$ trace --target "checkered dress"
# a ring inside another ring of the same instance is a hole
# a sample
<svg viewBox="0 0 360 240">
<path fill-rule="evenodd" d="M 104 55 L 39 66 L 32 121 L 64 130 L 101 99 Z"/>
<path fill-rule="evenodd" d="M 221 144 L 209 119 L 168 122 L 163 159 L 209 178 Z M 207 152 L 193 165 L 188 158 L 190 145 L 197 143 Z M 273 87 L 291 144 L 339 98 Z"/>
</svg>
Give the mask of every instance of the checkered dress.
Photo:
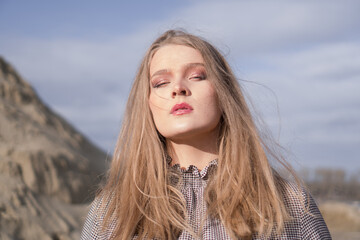
<svg viewBox="0 0 360 240">
<path fill-rule="evenodd" d="M 328 229 L 312 197 L 308 197 L 305 191 L 301 191 L 305 202 L 305 206 L 309 206 L 309 212 L 304 209 L 304 205 L 298 198 L 289 196 L 289 194 L 285 195 L 285 203 L 293 220 L 285 223 L 285 227 L 284 231 L 280 236 L 274 234 L 267 238 L 263 236 L 256 235 L 252 236 L 254 240 L 277 239 L 331 239 Z M 188 218 L 187 220 L 196 232 L 200 231 L 201 220 L 205 218 L 207 207 L 204 198 L 204 191 L 207 184 L 207 180 L 210 170 L 216 167 L 217 163 L 215 159 L 207 167 L 200 171 L 193 165 L 186 169 L 183 169 L 176 165 L 172 167 L 181 172 L 182 180 L 180 184 L 180 189 L 186 201 L 187 214 Z M 112 233 L 115 229 L 115 222 L 108 227 L 107 231 L 101 231 L 102 222 L 106 212 L 105 208 L 101 208 L 102 202 L 102 198 L 96 198 L 92 204 L 84 225 L 81 236 L 81 240 L 90 239 L 99 239 L 97 240 L 109 239 Z M 201 239 L 230 239 L 230 238 L 225 228 L 219 219 L 206 218 L 205 223 L 201 231 Z M 188 231 L 183 231 L 180 235 L 178 239 L 194 239 Z M 300 191 L 293 183 L 288 186 L 294 191 Z"/>
</svg>

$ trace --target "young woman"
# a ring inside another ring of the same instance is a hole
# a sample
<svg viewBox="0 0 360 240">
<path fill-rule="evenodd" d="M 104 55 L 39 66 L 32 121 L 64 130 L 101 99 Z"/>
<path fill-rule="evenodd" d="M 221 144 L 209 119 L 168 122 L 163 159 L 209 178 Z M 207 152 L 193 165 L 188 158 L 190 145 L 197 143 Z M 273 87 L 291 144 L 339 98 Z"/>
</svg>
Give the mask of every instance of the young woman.
<svg viewBox="0 0 360 240">
<path fill-rule="evenodd" d="M 238 83 L 227 62 L 215 47 L 199 37 L 180 31 L 169 30 L 162 35 L 150 46 L 141 64 L 131 90 L 121 130 L 106 183 L 92 204 L 82 232 L 82 239 L 273 239 L 331 239 L 325 223 L 313 200 L 296 181 L 292 183 L 282 178 L 269 163 L 269 156 L 287 167 L 286 163 L 274 154 L 260 137 Z"/>
</svg>

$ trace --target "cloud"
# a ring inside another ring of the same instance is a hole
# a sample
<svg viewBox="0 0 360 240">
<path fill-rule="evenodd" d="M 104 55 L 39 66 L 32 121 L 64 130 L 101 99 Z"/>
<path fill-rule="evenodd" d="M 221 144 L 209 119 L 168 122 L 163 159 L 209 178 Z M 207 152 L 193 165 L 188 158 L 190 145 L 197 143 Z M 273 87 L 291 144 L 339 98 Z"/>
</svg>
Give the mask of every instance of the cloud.
<svg viewBox="0 0 360 240">
<path fill-rule="evenodd" d="M 279 1 L 273 2 L 263 1 L 193 1 L 178 10 L 169 9 L 170 13 L 163 18 L 157 17 L 155 21 L 148 18 L 148 23 L 125 33 L 117 30 L 106 38 L 72 37 L 47 39 L 36 37 L 16 38 L 0 35 L 0 53 L 13 63 L 22 75 L 31 82 L 47 102 L 105 149 L 110 149 L 113 145 L 130 86 L 145 50 L 157 35 L 168 28 L 183 27 L 196 34 L 202 35 L 221 49 L 227 56 L 239 77 L 257 83 L 241 82 L 275 134 L 282 128 L 281 139 L 283 144 L 294 143 L 295 154 L 314 160 L 326 147 L 338 150 L 331 151 L 333 159 L 340 158 L 349 147 L 359 143 L 358 130 L 360 97 L 360 33 L 354 30 L 360 28 L 359 1 Z M 312 145 L 322 146 L 317 148 Z"/>
<path fill-rule="evenodd" d="M 290 51 L 271 54 L 257 59 L 264 64 L 272 67 L 253 71 L 248 73 L 248 78 L 265 85 L 271 89 L 274 93 L 259 85 L 243 83 L 248 87 L 253 100 L 265 115 L 265 118 L 270 125 L 272 129 L 278 129 L 281 124 L 283 129 L 282 134 L 284 141 L 293 141 L 290 139 L 301 139 L 309 144 L 332 144 L 339 143 L 346 144 L 360 143 L 359 131 L 360 113 L 360 97 L 358 93 L 360 89 L 360 72 L 355 70 L 360 68 L 359 53 L 360 43 L 339 43 L 315 46 L 299 51 Z M 279 104 L 281 119 L 281 123 L 276 109 Z"/>
<path fill-rule="evenodd" d="M 285 50 L 307 44 L 321 43 L 344 37 L 354 36 L 354 29 L 360 28 L 360 17 L 357 10 L 360 5 L 357 1 L 346 1 L 342 2 L 334 1 L 300 1 L 296 2 L 282 1 L 271 2 L 267 1 L 202 1 L 182 11 L 177 15 L 172 18 L 172 22 L 176 22 L 196 32 L 200 28 L 199 32 L 213 40 L 217 43 L 224 43 L 230 47 L 231 51 L 239 55 L 244 54 L 263 54 L 263 52 Z"/>
</svg>

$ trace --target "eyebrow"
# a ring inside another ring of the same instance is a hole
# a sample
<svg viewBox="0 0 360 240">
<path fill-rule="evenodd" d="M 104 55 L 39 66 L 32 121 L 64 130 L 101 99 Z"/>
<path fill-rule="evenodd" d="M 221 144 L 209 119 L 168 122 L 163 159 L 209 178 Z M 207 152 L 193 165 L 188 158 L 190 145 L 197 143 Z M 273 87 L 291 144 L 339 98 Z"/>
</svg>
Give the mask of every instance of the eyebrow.
<svg viewBox="0 0 360 240">
<path fill-rule="evenodd" d="M 182 68 L 186 71 L 191 68 L 194 67 L 200 66 L 205 67 L 204 63 L 189 63 L 185 65 Z M 165 74 L 170 72 L 170 70 L 168 69 L 162 69 L 157 71 L 150 77 L 150 81 L 154 76 Z"/>
<path fill-rule="evenodd" d="M 204 67 L 205 66 L 204 63 L 188 63 L 190 64 L 187 64 L 183 67 L 186 69 L 190 69 L 188 68 L 199 66 L 203 66 Z"/>
<path fill-rule="evenodd" d="M 150 77 L 150 81 L 154 76 L 160 75 L 171 72 L 167 69 L 162 69 L 157 71 Z"/>
</svg>

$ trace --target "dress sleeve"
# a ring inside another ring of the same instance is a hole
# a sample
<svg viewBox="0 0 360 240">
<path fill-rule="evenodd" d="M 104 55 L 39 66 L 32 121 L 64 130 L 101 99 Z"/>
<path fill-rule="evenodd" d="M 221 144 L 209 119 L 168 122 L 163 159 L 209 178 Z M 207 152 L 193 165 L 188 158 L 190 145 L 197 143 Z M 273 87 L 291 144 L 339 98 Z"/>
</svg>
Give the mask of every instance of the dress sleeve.
<svg viewBox="0 0 360 240">
<path fill-rule="evenodd" d="M 99 239 L 99 234 L 101 225 L 99 221 L 100 209 L 101 202 L 98 197 L 90 204 L 90 209 L 84 223 L 80 239 L 83 240 L 95 239 Z"/>
<path fill-rule="evenodd" d="M 307 193 L 303 190 L 303 195 L 305 199 L 305 209 L 302 213 L 301 218 L 301 238 L 304 239 L 314 239 L 325 240 L 329 239 L 331 240 L 331 236 L 328 229 L 326 224 L 311 194 Z"/>
</svg>

